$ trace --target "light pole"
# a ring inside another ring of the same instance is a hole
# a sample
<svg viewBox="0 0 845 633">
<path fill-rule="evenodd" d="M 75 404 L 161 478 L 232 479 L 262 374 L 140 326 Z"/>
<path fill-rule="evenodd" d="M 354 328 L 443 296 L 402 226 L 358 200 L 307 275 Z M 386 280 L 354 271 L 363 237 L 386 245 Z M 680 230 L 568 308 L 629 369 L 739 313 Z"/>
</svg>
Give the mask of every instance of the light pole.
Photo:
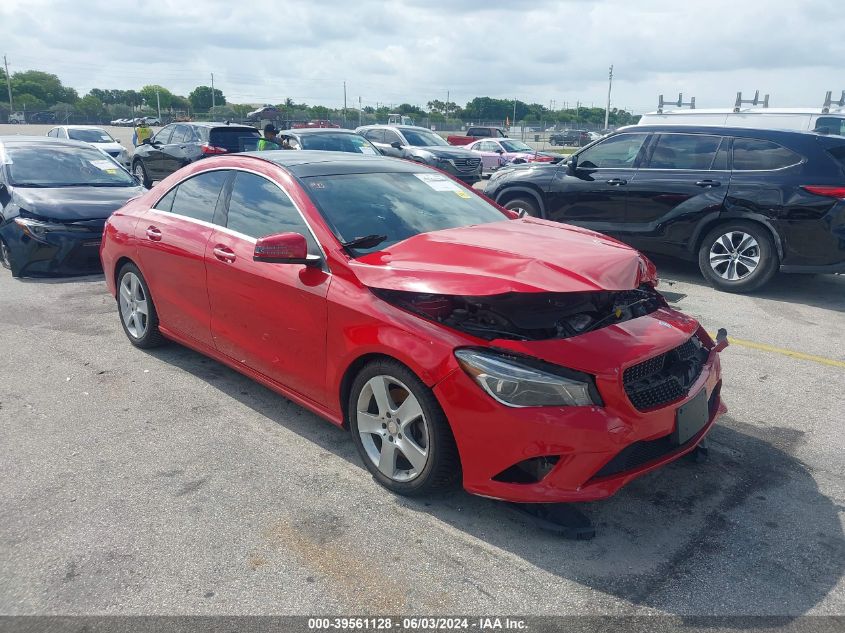
<svg viewBox="0 0 845 633">
<path fill-rule="evenodd" d="M 213 109 L 216 105 L 215 99 L 214 84 L 214 77 L 213 73 L 211 73 L 211 77 L 212 105 Z"/>
<path fill-rule="evenodd" d="M 609 69 L 609 76 L 608 93 L 606 109 L 604 127 L 605 131 L 608 127 L 609 117 L 609 111 L 611 100 L 611 93 L 613 73 L 613 65 L 611 65 Z"/>
<path fill-rule="evenodd" d="M 9 100 L 10 110 L 10 114 L 14 112 L 10 78 L 6 56 L 4 54 L 4 62 L 6 78 Z"/>
</svg>

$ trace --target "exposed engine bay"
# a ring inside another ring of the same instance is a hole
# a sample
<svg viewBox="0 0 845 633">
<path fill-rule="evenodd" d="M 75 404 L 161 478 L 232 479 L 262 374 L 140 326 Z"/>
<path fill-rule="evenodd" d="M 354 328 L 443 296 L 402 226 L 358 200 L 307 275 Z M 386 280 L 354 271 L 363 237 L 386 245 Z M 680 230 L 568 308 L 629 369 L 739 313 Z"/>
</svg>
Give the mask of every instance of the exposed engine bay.
<svg viewBox="0 0 845 633">
<path fill-rule="evenodd" d="M 503 339 L 532 340 L 564 339 L 649 314 L 666 305 L 665 299 L 652 287 L 645 284 L 633 290 L 556 293 L 509 293 L 482 297 L 452 295 L 430 294 L 372 288 L 373 293 L 387 302 L 431 320 L 485 340 Z"/>
</svg>

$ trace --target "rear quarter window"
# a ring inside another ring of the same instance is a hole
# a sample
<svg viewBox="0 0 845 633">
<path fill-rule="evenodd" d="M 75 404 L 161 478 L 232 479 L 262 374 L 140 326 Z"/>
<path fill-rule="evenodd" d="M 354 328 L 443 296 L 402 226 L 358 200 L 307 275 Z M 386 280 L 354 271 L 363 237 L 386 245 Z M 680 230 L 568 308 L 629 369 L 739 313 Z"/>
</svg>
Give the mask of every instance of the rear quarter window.
<svg viewBox="0 0 845 633">
<path fill-rule="evenodd" d="M 759 139 L 736 138 L 733 143 L 733 171 L 764 171 L 781 169 L 798 164 L 802 159 L 801 155 L 773 142 Z"/>
</svg>

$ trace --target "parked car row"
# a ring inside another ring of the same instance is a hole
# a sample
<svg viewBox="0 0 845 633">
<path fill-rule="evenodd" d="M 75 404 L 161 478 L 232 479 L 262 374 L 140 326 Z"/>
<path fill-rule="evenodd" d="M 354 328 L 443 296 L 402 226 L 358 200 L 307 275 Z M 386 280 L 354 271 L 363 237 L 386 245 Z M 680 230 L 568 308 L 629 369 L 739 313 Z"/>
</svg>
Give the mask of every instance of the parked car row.
<svg viewBox="0 0 845 633">
<path fill-rule="evenodd" d="M 63 139 L 68 139 L 86 142 L 90 144 L 116 159 L 125 167 L 129 167 L 130 156 L 128 150 L 101 127 L 84 125 L 67 125 L 55 127 L 46 133 L 48 137 Z"/>
<path fill-rule="evenodd" d="M 109 122 L 111 126 L 127 126 L 129 127 L 136 126 L 142 123 L 149 125 L 161 125 L 161 122 L 159 118 L 151 116 L 144 116 L 146 117 L 120 118 Z"/>
</svg>

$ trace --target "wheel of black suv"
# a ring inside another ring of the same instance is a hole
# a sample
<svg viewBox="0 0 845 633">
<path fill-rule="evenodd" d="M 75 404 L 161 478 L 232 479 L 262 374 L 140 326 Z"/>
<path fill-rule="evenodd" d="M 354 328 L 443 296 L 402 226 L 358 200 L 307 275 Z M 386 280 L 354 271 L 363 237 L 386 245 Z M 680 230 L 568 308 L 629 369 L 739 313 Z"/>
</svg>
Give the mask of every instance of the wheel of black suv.
<svg viewBox="0 0 845 633">
<path fill-rule="evenodd" d="M 158 317 L 153 300 L 145 280 L 139 269 L 133 263 L 127 263 L 121 269 L 117 278 L 117 300 L 121 324 L 131 343 L 137 347 L 146 349 L 162 345 L 165 341 L 158 329 Z"/>
<path fill-rule="evenodd" d="M 742 293 L 757 290 L 769 281 L 777 271 L 779 264 L 779 259 L 772 236 L 765 227 L 751 222 L 738 221 L 719 225 L 713 229 L 706 235 L 699 248 L 698 259 L 700 270 L 709 283 L 718 289 L 729 292 Z"/>
<path fill-rule="evenodd" d="M 136 159 L 133 163 L 132 168 L 132 172 L 135 177 L 141 182 L 144 187 L 149 188 L 152 184 L 149 178 L 146 170 L 141 159 Z"/>
<path fill-rule="evenodd" d="M 536 202 L 527 198 L 514 198 L 503 204 L 504 208 L 533 217 L 540 217 L 540 214 L 538 206 Z"/>
<path fill-rule="evenodd" d="M 422 495 L 453 486 L 460 477 L 460 460 L 449 424 L 432 391 L 406 367 L 397 361 L 379 360 L 365 365 L 353 382 L 348 403 L 348 417 L 354 442 L 366 466 L 378 483 L 395 493 L 407 496 Z"/>
</svg>

